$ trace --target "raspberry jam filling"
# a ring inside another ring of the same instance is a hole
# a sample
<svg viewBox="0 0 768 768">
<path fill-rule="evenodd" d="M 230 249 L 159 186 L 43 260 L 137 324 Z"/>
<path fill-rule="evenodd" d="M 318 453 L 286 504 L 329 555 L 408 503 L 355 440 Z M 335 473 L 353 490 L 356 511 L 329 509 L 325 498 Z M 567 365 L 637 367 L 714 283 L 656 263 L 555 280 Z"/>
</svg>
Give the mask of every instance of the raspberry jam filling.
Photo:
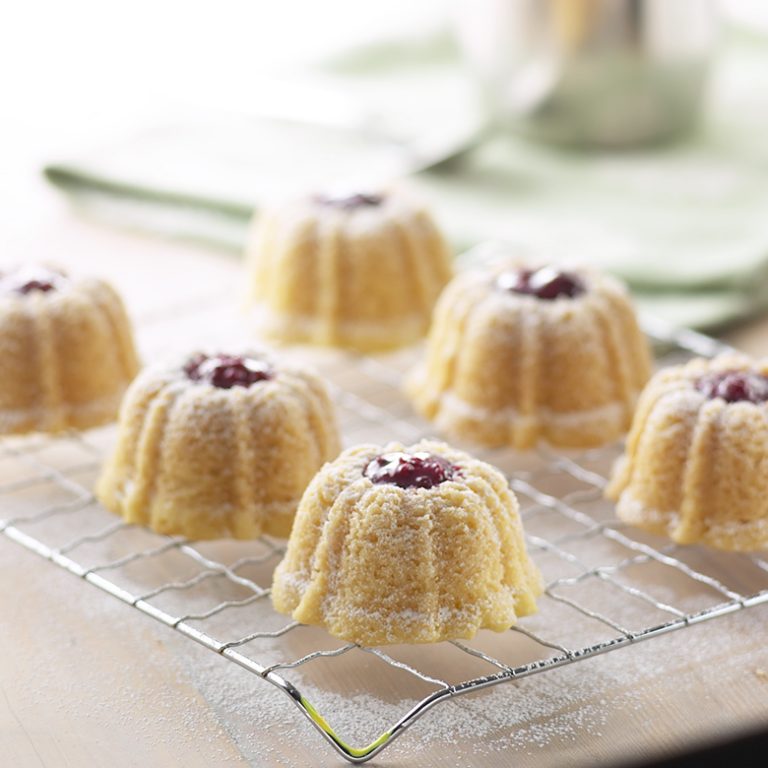
<svg viewBox="0 0 768 768">
<path fill-rule="evenodd" d="M 67 280 L 65 273 L 51 268 L 40 266 L 32 266 L 28 267 L 20 267 L 0 276 L 0 292 L 7 293 L 15 293 L 25 295 L 36 292 L 46 293 L 60 289 Z"/>
<path fill-rule="evenodd" d="M 349 210 L 365 207 L 375 207 L 381 205 L 384 201 L 384 196 L 379 194 L 361 193 L 353 193 L 355 194 L 337 196 L 333 195 L 317 195 L 314 199 L 318 204 Z"/>
<path fill-rule="evenodd" d="M 521 294 L 531 295 L 544 300 L 552 300 L 563 297 L 574 298 L 586 292 L 586 287 L 582 279 L 574 273 L 566 272 L 553 267 L 545 266 L 534 270 L 524 269 L 516 271 L 502 273 L 497 279 L 497 284 L 501 289 Z"/>
<path fill-rule="evenodd" d="M 744 401 L 758 404 L 768 400 L 768 377 L 753 371 L 719 371 L 704 375 L 696 381 L 695 388 L 711 399 L 720 398 L 729 403 Z"/>
<path fill-rule="evenodd" d="M 198 354 L 191 358 L 185 365 L 183 369 L 189 379 L 209 384 L 217 388 L 228 389 L 237 386 L 246 388 L 257 382 L 271 379 L 274 375 L 271 367 L 267 362 L 253 358 L 233 355 L 223 354 L 212 355 Z"/>
<path fill-rule="evenodd" d="M 387 483 L 397 485 L 402 488 L 431 488 L 453 478 L 458 475 L 460 469 L 440 456 L 426 452 L 417 452 L 412 454 L 403 452 L 393 452 L 377 456 L 369 462 L 364 471 L 364 475 L 374 483 L 379 484 Z"/>
</svg>

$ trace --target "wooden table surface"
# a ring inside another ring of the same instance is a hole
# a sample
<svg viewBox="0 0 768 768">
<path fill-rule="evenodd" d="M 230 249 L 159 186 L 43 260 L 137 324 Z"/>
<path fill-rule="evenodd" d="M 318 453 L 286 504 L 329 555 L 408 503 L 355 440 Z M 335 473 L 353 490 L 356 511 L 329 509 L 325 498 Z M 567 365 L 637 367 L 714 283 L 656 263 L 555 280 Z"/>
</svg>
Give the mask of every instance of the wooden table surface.
<svg viewBox="0 0 768 768">
<path fill-rule="evenodd" d="M 286 697 L 255 679 L 244 711 L 242 701 L 228 696 L 226 684 L 232 665 L 0 536 L 0 744 L 5 752 L 0 763 L 16 768 L 49 767 L 205 766 L 340 765 L 340 760 L 299 717 Z M 476 737 L 464 730 L 456 736 L 452 716 L 438 708 L 419 724 L 420 734 L 406 735 L 376 762 L 382 765 L 436 766 L 513 765 L 518 766 L 609 765 L 680 749 L 702 738 L 731 734 L 750 724 L 768 722 L 768 607 L 763 605 L 574 666 L 589 667 L 589 676 L 567 669 L 531 679 L 550 678 L 543 690 L 539 722 L 526 722 L 525 738 L 514 739 L 514 726 L 485 724 Z M 240 264 L 235 257 L 106 228 L 73 215 L 53 194 L 36 187 L 23 214 L 6 198 L 0 224 L 8 235 L 2 261 L 49 259 L 109 277 L 120 285 L 133 314 L 148 312 L 166 303 L 169 284 L 183 282 L 179 289 L 192 292 L 200 286 L 236 284 Z M 768 318 L 723 335 L 730 342 L 752 353 L 768 353 Z M 501 686 L 481 705 L 479 695 L 465 703 L 480 718 L 483 706 L 509 708 L 512 723 L 516 699 L 514 686 Z M 245 718 L 242 711 L 263 714 Z"/>
</svg>

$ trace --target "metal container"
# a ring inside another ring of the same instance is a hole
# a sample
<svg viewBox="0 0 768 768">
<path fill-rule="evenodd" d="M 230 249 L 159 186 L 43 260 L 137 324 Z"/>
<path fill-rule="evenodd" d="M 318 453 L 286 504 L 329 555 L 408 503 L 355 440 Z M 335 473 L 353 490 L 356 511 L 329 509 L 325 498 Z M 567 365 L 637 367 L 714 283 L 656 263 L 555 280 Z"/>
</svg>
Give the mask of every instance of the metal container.
<svg viewBox="0 0 768 768">
<path fill-rule="evenodd" d="M 469 65 L 476 72 L 492 119 L 548 141 L 580 145 L 621 147 L 676 138 L 690 129 L 699 115 L 708 74 L 718 41 L 719 17 L 713 0 L 458 0 L 455 4 L 456 32 Z"/>
</svg>

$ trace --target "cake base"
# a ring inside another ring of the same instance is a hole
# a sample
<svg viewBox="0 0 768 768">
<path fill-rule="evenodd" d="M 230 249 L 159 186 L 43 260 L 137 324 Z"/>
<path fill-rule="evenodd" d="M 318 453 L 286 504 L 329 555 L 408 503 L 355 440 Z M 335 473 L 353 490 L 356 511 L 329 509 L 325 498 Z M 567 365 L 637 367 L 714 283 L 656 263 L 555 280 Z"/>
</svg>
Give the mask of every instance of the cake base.
<svg viewBox="0 0 768 768">
<path fill-rule="evenodd" d="M 418 377 L 408 383 L 409 392 L 416 407 L 426 418 L 434 420 L 439 429 L 457 437 L 468 439 L 489 447 L 510 446 L 519 450 L 531 449 L 541 442 L 564 448 L 588 448 L 597 447 L 618 439 L 627 431 L 630 419 L 624 402 L 609 403 L 594 409 L 564 412 L 539 407 L 535 414 L 524 414 L 514 408 L 490 409 L 468 402 L 451 392 L 439 394 L 426 389 Z"/>
<path fill-rule="evenodd" d="M 339 347 L 367 353 L 392 350 L 414 343 L 422 339 L 427 330 L 423 315 L 404 316 L 377 323 L 356 321 L 342 322 L 330 324 L 316 317 L 277 313 L 262 305 L 257 305 L 253 310 L 252 316 L 255 326 L 263 336 L 275 341 L 290 344 L 307 344 L 332 347 Z"/>
<path fill-rule="evenodd" d="M 653 534 L 667 537 L 679 544 L 704 544 L 720 550 L 746 552 L 760 550 L 768 547 L 768 518 L 747 521 L 733 520 L 726 523 L 716 523 L 702 519 L 693 526 L 686 524 L 680 513 L 674 510 L 660 510 L 649 508 L 626 490 L 619 497 L 616 507 L 617 516 L 624 522 Z"/>
</svg>

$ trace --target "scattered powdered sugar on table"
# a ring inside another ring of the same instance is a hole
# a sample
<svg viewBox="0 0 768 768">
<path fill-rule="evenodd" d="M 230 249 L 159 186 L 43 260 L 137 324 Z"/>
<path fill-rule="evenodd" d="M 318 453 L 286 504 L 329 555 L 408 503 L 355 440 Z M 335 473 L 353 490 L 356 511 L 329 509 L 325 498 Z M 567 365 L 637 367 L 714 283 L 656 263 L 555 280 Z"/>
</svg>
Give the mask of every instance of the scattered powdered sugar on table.
<svg viewBox="0 0 768 768">
<path fill-rule="evenodd" d="M 755 676 L 754 649 L 743 641 L 765 633 L 766 610 L 755 609 L 700 625 L 589 660 L 475 693 L 436 706 L 388 748 L 376 762 L 398 764 L 439 750 L 443 764 L 463 765 L 461 755 L 494 755 L 508 750 L 519 755 L 560 754 L 573 746 L 598 742 L 614 717 L 636 720 L 641 728 L 650 686 L 655 694 L 674 695 L 675 690 L 690 689 L 707 674 L 708 660 L 716 661 L 719 674 Z M 281 757 L 302 748 L 315 754 L 319 763 L 331 765 L 339 760 L 286 696 L 271 685 L 201 649 L 186 660 L 193 682 L 212 706 L 246 758 L 261 766 L 266 754 L 279 765 Z M 402 716 L 417 700 L 384 701 L 371 694 L 344 694 L 317 690 L 303 680 L 299 670 L 289 670 L 286 675 L 320 710 L 340 735 L 356 747 L 368 742 Z"/>
<path fill-rule="evenodd" d="M 14 707 L 26 714 L 23 723 L 39 721 L 44 728 L 55 728 L 39 738 L 37 748 L 45 750 L 47 737 L 66 745 L 73 738 L 79 746 L 85 744 L 93 760 L 117 749 L 114 765 L 149 765 L 159 746 L 173 750 L 185 765 L 194 757 L 220 767 L 239 763 L 223 725 L 205 706 L 179 698 L 186 691 L 198 697 L 191 685 L 181 655 L 171 654 L 164 640 L 175 635 L 130 608 L 8 540 L 0 539 L 0 575 L 9 584 L 13 567 L 22 567 L 29 590 L 24 594 L 45 596 L 21 606 L 13 590 L 6 590 L 2 613 L 19 621 L 14 632 L 0 637 L 0 649 L 13 654 L 15 673 L 24 684 L 21 688 L 10 680 L 3 680 L 15 694 Z M 62 665 L 62 655 L 75 664 Z M 0 618 L 0 633 L 5 628 Z"/>
</svg>

